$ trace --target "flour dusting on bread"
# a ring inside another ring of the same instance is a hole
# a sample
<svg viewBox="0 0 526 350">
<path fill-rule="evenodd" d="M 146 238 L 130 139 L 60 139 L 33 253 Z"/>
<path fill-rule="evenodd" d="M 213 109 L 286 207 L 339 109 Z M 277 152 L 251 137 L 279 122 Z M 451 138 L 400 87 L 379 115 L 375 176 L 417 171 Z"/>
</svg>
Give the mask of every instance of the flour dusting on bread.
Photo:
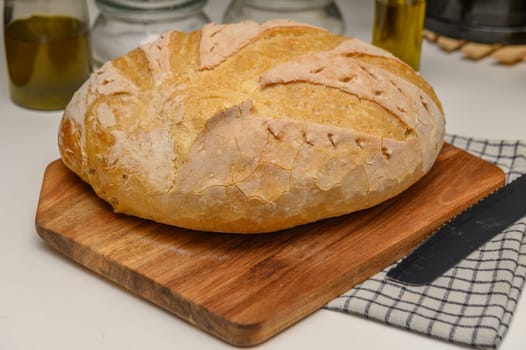
<svg viewBox="0 0 526 350">
<path fill-rule="evenodd" d="M 256 22 L 252 21 L 244 21 L 239 23 L 226 25 L 221 25 L 214 23 L 209 23 L 203 27 L 200 46 L 200 60 L 202 69 L 209 69 L 219 64 L 229 57 L 254 40 L 261 34 L 269 30 L 276 28 L 299 27 L 309 27 L 322 29 L 311 25 L 298 23 L 288 20 L 277 19 L 268 21 L 260 25 Z"/>
</svg>

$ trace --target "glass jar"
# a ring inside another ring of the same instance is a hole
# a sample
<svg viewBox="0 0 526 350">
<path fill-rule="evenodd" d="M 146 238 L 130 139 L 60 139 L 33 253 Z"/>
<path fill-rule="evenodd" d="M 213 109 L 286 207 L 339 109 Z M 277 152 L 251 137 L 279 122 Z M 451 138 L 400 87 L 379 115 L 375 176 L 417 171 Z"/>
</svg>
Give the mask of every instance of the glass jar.
<svg viewBox="0 0 526 350">
<path fill-rule="evenodd" d="M 199 29 L 210 20 L 202 11 L 208 0 L 94 0 L 100 12 L 95 22 L 92 30 L 93 46 L 93 57 L 96 65 L 101 65 L 107 61 L 125 54 L 138 46 L 157 39 L 162 34 L 173 29 L 186 32 Z"/>
<path fill-rule="evenodd" d="M 88 9 L 85 1 L 58 0 L 4 0 L 4 39 L 10 94 L 12 101 L 21 106 L 39 110 L 56 110 L 63 109 L 74 93 L 89 76 L 92 68 L 89 32 Z"/>
<path fill-rule="evenodd" d="M 280 18 L 293 20 L 297 22 L 306 23 L 325 28 L 334 33 L 341 34 L 344 32 L 344 24 L 341 13 L 333 0 L 232 0 L 224 16 L 223 22 L 228 23 L 235 23 L 244 20 L 253 20 L 259 23 L 272 19 Z"/>
<path fill-rule="evenodd" d="M 420 64 L 421 48 L 425 16 L 426 0 L 375 0 L 374 25 L 372 43 L 377 46 L 389 51 L 418 71 Z"/>
</svg>

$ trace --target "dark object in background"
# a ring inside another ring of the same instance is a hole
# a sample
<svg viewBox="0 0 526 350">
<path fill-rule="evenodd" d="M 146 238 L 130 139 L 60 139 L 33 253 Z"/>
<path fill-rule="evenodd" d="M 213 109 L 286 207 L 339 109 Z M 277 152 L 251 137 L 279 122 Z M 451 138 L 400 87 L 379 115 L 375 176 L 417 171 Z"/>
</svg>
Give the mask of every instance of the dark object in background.
<svg viewBox="0 0 526 350">
<path fill-rule="evenodd" d="M 427 0 L 425 28 L 440 35 L 480 43 L 519 44 L 526 43 L 526 1 L 522 0 Z"/>
</svg>

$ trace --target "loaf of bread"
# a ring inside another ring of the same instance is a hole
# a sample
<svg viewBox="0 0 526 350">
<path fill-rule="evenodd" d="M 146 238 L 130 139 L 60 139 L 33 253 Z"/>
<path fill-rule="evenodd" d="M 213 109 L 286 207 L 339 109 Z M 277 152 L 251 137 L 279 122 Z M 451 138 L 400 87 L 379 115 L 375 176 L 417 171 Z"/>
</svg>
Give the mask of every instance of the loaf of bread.
<svg viewBox="0 0 526 350">
<path fill-rule="evenodd" d="M 407 65 L 387 52 L 359 40 L 333 34 L 320 28 L 283 20 L 258 24 L 250 21 L 227 25 L 209 24 L 199 31 L 188 33 L 173 31 L 104 65 L 78 90 L 65 110 L 60 127 L 58 143 L 63 162 L 118 212 L 190 229 L 234 233 L 259 233 L 279 230 L 371 207 L 404 191 L 430 170 L 443 144 L 445 122 L 441 105 L 431 86 Z"/>
</svg>

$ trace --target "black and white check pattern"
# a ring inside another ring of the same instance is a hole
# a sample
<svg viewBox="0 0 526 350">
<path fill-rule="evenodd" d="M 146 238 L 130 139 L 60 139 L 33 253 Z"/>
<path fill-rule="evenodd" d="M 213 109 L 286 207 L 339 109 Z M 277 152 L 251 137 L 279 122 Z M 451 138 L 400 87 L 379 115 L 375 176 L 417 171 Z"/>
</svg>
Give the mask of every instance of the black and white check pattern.
<svg viewBox="0 0 526 350">
<path fill-rule="evenodd" d="M 506 333 L 526 278 L 526 216 L 494 238 L 429 285 L 419 286 L 408 286 L 386 279 L 386 273 L 392 265 L 329 303 L 324 308 L 355 314 L 452 342 L 478 348 L 497 348 Z M 470 138 L 453 135 L 448 135 L 446 141 L 473 154 L 498 165 L 505 171 L 508 183 L 526 172 L 526 143 L 519 141 L 495 141 Z"/>
</svg>

